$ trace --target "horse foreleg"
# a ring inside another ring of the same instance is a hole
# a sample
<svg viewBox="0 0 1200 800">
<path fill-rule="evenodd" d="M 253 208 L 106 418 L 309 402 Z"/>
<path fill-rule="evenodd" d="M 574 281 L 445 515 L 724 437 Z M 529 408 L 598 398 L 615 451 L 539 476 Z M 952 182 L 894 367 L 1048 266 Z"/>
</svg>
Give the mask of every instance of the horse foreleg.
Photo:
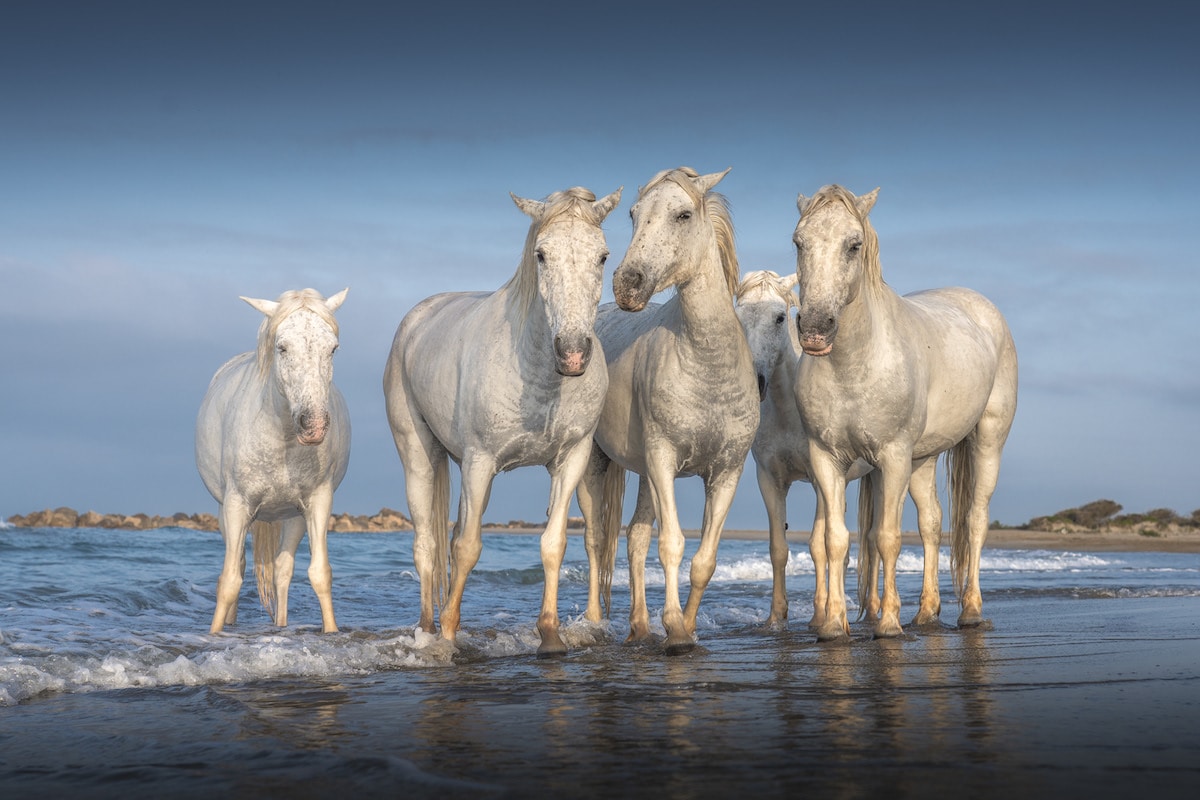
<svg viewBox="0 0 1200 800">
<path fill-rule="evenodd" d="M 769 537 L 769 551 L 772 567 L 772 600 L 770 613 L 767 622 L 767 626 L 785 626 L 788 615 L 788 603 L 786 585 L 786 569 L 789 553 L 786 537 L 786 503 L 788 484 L 775 478 L 765 466 L 756 463 L 756 475 L 759 489 L 767 512 Z"/>
<path fill-rule="evenodd" d="M 807 627 L 812 630 L 819 630 L 824 625 L 828 598 L 828 563 L 826 552 L 827 517 L 821 493 L 814 487 L 816 498 L 816 506 L 809 544 L 810 556 L 814 564 L 815 586 L 813 602 L 814 612 Z"/>
<path fill-rule="evenodd" d="M 219 633 L 226 624 L 235 624 L 237 616 L 237 603 L 245 573 L 245 540 L 251 517 L 249 510 L 240 497 L 227 497 L 220 506 L 219 526 L 225 543 L 224 563 L 216 586 L 216 606 L 209 633 Z"/>
<path fill-rule="evenodd" d="M 332 569 L 328 558 L 327 541 L 327 531 L 332 504 L 332 487 L 322 487 L 311 496 L 306 510 L 306 518 L 311 558 L 308 573 L 309 580 L 320 605 L 324 632 L 329 633 L 338 631 L 335 619 L 332 602 Z"/>
<path fill-rule="evenodd" d="M 690 589 L 684 612 L 685 623 L 688 633 L 694 635 L 699 607 L 703 596 L 715 570 L 717 552 L 725 521 L 733 499 L 742 470 L 739 467 L 706 481 L 706 496 L 701 535 L 701 541 L 691 564 L 690 575 Z"/>
<path fill-rule="evenodd" d="M 588 464 L 592 440 L 588 438 L 576 444 L 551 473 L 551 487 L 547 515 L 547 524 L 541 539 L 541 554 L 544 571 L 544 586 L 542 607 L 537 624 L 541 639 L 538 651 L 539 658 L 563 655 L 568 649 L 559 634 L 560 622 L 557 609 L 560 572 L 567 544 L 566 527 L 571 497 L 577 487 Z"/>
<path fill-rule="evenodd" d="M 903 507 L 911 477 L 911 457 L 909 451 L 881 460 L 875 480 L 880 484 L 879 505 L 874 526 L 876 547 L 882 565 L 883 581 L 883 592 L 880 616 L 874 627 L 874 636 L 878 638 L 889 638 L 901 635 L 903 631 L 899 618 L 900 601 L 896 583 L 896 569 L 901 547 L 901 522 Z"/>
<path fill-rule="evenodd" d="M 629 617 L 630 627 L 627 643 L 649 639 L 651 635 L 648 609 L 646 598 L 645 565 L 649 550 L 654 519 L 654 506 L 648 481 L 643 475 L 639 479 L 636 505 L 627 529 L 627 558 L 629 565 L 629 577 L 631 604 Z"/>
<path fill-rule="evenodd" d="M 593 442 L 590 449 L 588 462 L 576 489 L 576 497 L 584 522 L 584 542 L 589 564 L 589 577 L 588 598 L 585 619 L 592 622 L 600 622 L 604 617 L 604 611 L 610 599 L 602 599 L 603 591 L 601 575 L 603 571 L 602 562 L 606 557 L 605 535 L 602 516 L 605 476 L 610 460 Z"/>
<path fill-rule="evenodd" d="M 662 618 L 667 637 L 665 647 L 668 655 L 687 653 L 695 647 L 695 640 L 688 629 L 679 597 L 679 571 L 685 547 L 685 539 L 679 524 L 674 492 L 675 466 L 671 454 L 655 454 L 647 453 L 648 470 L 647 477 L 649 481 L 659 526 L 658 545 L 660 562 L 665 573 L 665 592 Z"/>
<path fill-rule="evenodd" d="M 941 606 L 938 576 L 938 566 L 942 521 L 942 508 L 937 494 L 936 477 L 936 457 L 921 461 L 913 470 L 909 490 L 917 510 L 919 530 L 923 547 L 923 581 L 918 612 L 913 621 L 913 625 L 929 625 L 938 621 Z"/>
<path fill-rule="evenodd" d="M 825 551 L 828 574 L 828 594 L 826 599 L 824 619 L 817 631 L 818 640 L 826 641 L 849 637 L 845 590 L 845 575 L 849 545 L 849 532 L 845 522 L 845 500 L 846 480 L 843 472 L 831 458 L 814 443 L 810 441 L 810 460 L 813 483 L 821 495 L 820 502 L 825 511 Z"/>
<path fill-rule="evenodd" d="M 467 580 L 478 561 L 482 550 L 481 528 L 482 516 L 486 509 L 495 472 L 494 464 L 490 460 L 466 455 L 461 464 L 462 475 L 459 514 L 451 544 L 452 552 L 450 590 L 440 616 L 443 637 L 451 641 L 455 640 L 461 619 L 461 608 Z"/>
<path fill-rule="evenodd" d="M 274 559 L 274 564 L 275 624 L 282 627 L 288 625 L 288 594 L 294 571 L 295 554 L 306 530 L 305 522 L 301 517 L 285 519 L 282 524 L 282 535 L 278 552 Z"/>
</svg>

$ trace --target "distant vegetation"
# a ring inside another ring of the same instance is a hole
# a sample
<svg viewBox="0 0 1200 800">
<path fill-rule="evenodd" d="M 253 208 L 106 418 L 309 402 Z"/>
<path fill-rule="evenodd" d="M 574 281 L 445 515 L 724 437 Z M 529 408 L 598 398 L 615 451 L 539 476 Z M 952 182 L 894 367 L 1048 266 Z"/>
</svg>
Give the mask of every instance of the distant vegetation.
<svg viewBox="0 0 1200 800">
<path fill-rule="evenodd" d="M 1138 531 L 1147 535 L 1171 528 L 1200 528 L 1200 509 L 1195 510 L 1188 516 L 1181 516 L 1171 509 L 1161 508 L 1139 513 L 1121 514 L 1122 506 L 1114 501 L 1106 499 L 1100 499 L 1076 508 L 1065 509 L 1048 516 L 1036 517 L 1019 528 L 1029 530 L 1053 531 L 1124 530 Z"/>
<path fill-rule="evenodd" d="M 1188 516 L 1182 516 L 1170 509 L 1162 508 L 1139 513 L 1122 514 L 1122 506 L 1114 501 L 1103 498 L 1078 507 L 1061 510 L 1052 515 L 1036 517 L 1022 525 L 1007 525 L 995 520 L 991 524 L 992 529 L 1002 529 L 1059 532 L 1126 531 L 1155 537 L 1167 531 L 1200 530 L 1200 509 L 1195 510 Z M 8 517 L 7 524 L 18 527 L 91 527 L 144 530 L 166 527 L 179 527 L 210 531 L 217 530 L 217 518 L 209 513 L 192 514 L 178 513 L 169 517 L 145 515 L 99 514 L 93 510 L 81 513 L 67 507 Z M 343 513 L 331 515 L 329 531 L 334 532 L 354 531 L 361 532 L 412 530 L 412 522 L 400 511 L 384 508 L 376 514 L 368 516 Z M 544 528 L 546 521 L 511 520 L 506 523 L 483 522 L 484 529 L 537 530 Z M 567 528 L 582 529 L 582 517 L 570 517 Z"/>
</svg>

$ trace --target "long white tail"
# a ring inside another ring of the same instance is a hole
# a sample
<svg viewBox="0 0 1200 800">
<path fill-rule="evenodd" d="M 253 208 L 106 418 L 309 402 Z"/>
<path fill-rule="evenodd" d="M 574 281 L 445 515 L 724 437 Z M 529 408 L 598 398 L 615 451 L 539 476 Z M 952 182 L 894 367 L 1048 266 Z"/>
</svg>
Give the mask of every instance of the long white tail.
<svg viewBox="0 0 1200 800">
<path fill-rule="evenodd" d="M 948 475 L 949 510 L 951 539 L 950 544 L 951 568 L 956 594 L 961 604 L 965 587 L 966 573 L 970 555 L 970 534 L 968 514 L 974 489 L 974 463 L 969 437 L 962 440 L 946 453 L 946 463 Z"/>
<path fill-rule="evenodd" d="M 600 529 L 602 534 L 602 559 L 598 569 L 598 575 L 605 618 L 611 617 L 611 588 L 618 546 L 622 515 L 626 475 L 625 470 L 614 461 L 609 461 L 605 474 L 599 520 Z"/>
<path fill-rule="evenodd" d="M 280 548 L 282 526 L 282 522 L 268 522 L 254 521 L 251 525 L 253 548 L 254 571 L 260 600 L 273 620 L 275 616 L 276 593 L 275 586 L 275 560 Z"/>
</svg>

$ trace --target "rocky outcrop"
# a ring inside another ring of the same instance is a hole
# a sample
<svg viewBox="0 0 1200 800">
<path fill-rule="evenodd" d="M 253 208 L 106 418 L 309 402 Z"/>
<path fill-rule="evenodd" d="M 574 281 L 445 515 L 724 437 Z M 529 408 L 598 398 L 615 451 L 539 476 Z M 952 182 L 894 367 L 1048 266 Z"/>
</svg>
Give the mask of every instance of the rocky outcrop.
<svg viewBox="0 0 1200 800">
<path fill-rule="evenodd" d="M 209 513 L 187 514 L 180 512 L 168 517 L 141 513 L 133 515 L 103 514 L 91 510 L 81 513 L 67 507 L 59 507 L 10 517 L 7 522 L 15 527 L 68 528 L 100 528 L 130 530 L 147 530 L 170 527 L 175 527 L 206 531 L 218 531 L 217 516 Z M 411 521 L 400 512 L 384 508 L 374 515 L 335 514 L 331 516 L 329 531 L 334 532 L 386 532 L 412 529 Z"/>
</svg>

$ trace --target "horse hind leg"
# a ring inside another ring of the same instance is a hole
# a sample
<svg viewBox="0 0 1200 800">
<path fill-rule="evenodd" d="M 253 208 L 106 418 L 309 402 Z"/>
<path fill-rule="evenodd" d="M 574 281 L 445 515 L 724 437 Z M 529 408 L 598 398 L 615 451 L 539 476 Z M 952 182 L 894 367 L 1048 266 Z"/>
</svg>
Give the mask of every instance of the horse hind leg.
<svg viewBox="0 0 1200 800">
<path fill-rule="evenodd" d="M 649 550 L 655 514 L 648 479 L 642 475 L 639 479 L 636 505 L 627 530 L 627 558 L 629 565 L 631 605 L 629 614 L 630 628 L 626 644 L 651 639 L 650 622 L 646 598 L 645 565 Z"/>
<path fill-rule="evenodd" d="M 980 584 L 980 565 L 982 549 L 988 532 L 990 500 L 998 479 L 1000 460 L 1000 446 L 983 441 L 978 427 L 976 432 L 953 448 L 950 455 L 950 488 L 952 508 L 952 562 L 961 608 L 957 623 L 960 628 L 980 626 L 984 622 Z"/>
<path fill-rule="evenodd" d="M 482 517 L 488 504 L 492 483 L 496 474 L 493 462 L 487 458 L 468 454 L 461 462 L 461 492 L 458 517 L 451 545 L 451 567 L 450 586 L 446 602 L 441 611 L 440 618 L 443 638 L 454 642 L 461 621 L 461 611 L 467 578 L 478 562 L 482 549 Z"/>
<path fill-rule="evenodd" d="M 942 521 L 942 508 L 937 494 L 936 477 L 936 458 L 928 458 L 914 468 L 909 490 L 917 510 L 919 529 L 923 547 L 923 582 L 918 611 L 911 624 L 918 626 L 938 624 L 941 605 L 938 578 L 938 566 Z"/>
<path fill-rule="evenodd" d="M 285 520 L 282 524 L 282 529 L 278 552 L 274 556 L 274 605 L 275 625 L 286 628 L 288 622 L 288 594 L 294 571 L 295 554 L 306 530 L 303 519 L 298 517 Z"/>
<path fill-rule="evenodd" d="M 706 483 L 706 496 L 700 544 L 691 562 L 689 595 L 684 610 L 684 618 L 687 632 L 694 636 L 699 607 L 704 593 L 715 571 L 717 551 L 727 515 L 733 500 L 741 472 L 741 468 L 716 476 Z"/>
</svg>

